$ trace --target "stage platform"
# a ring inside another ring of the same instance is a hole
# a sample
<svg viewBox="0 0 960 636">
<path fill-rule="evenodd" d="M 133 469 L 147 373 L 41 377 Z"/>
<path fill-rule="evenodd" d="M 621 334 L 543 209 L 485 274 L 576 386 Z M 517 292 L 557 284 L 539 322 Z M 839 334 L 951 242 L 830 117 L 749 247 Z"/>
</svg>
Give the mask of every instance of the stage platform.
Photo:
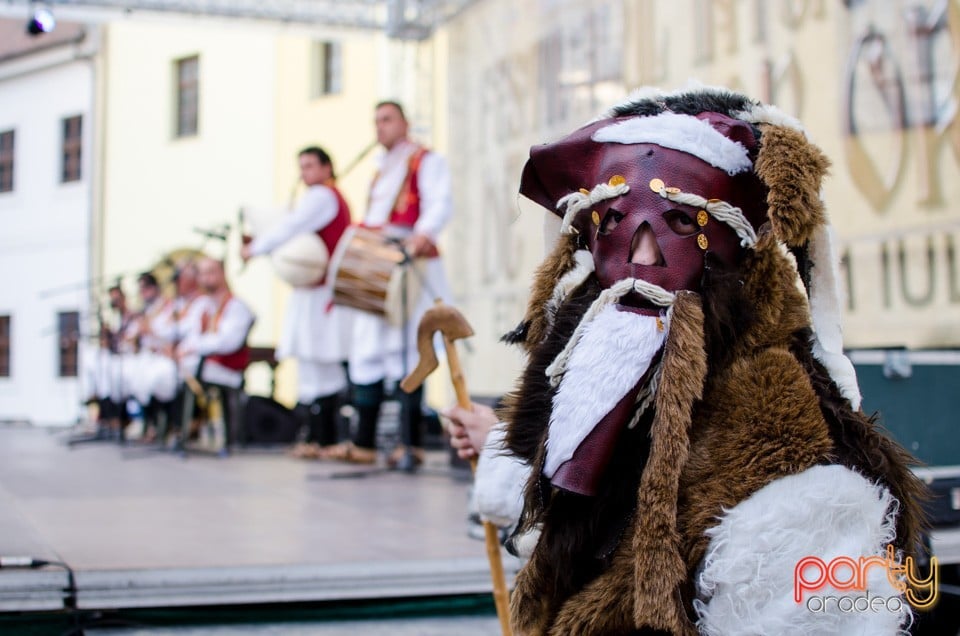
<svg viewBox="0 0 960 636">
<path fill-rule="evenodd" d="M 275 451 L 241 451 L 225 458 L 192 453 L 185 458 L 136 445 L 101 442 L 67 447 L 65 432 L 17 425 L 0 427 L 0 555 L 62 561 L 75 572 L 76 606 L 84 610 L 350 601 L 483 594 L 492 589 L 483 542 L 467 536 L 468 471 L 451 468 L 446 451 L 431 451 L 423 471 L 413 475 L 335 463 L 295 460 Z M 33 612 L 62 609 L 69 584 L 64 570 L 49 566 L 36 570 L 0 569 L 0 612 Z M 511 581 L 519 563 L 504 552 L 504 563 Z"/>
</svg>

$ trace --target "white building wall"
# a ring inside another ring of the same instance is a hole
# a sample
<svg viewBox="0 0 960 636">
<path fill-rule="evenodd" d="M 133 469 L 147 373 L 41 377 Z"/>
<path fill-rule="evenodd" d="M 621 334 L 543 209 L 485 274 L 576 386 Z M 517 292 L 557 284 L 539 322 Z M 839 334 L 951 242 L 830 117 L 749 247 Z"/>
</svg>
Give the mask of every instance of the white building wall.
<svg viewBox="0 0 960 636">
<path fill-rule="evenodd" d="M 237 294 L 252 305 L 259 318 L 250 337 L 254 344 L 273 344 L 272 279 L 268 276 L 240 277 L 239 245 L 234 231 L 229 247 L 218 241 L 206 241 L 193 228 L 207 228 L 235 222 L 241 205 L 271 205 L 274 200 L 274 101 L 284 97 L 275 95 L 276 36 L 270 29 L 205 18 L 170 18 L 165 20 L 119 21 L 108 25 L 105 40 L 106 128 L 101 246 L 103 274 L 112 277 L 123 274 L 129 301 L 136 307 L 136 274 L 152 267 L 177 248 L 205 248 L 212 257 L 226 257 L 228 275 Z M 179 138 L 175 137 L 175 61 L 193 55 L 199 56 L 199 120 L 197 136 Z"/>
<path fill-rule="evenodd" d="M 88 60 L 60 61 L 53 66 L 30 69 L 23 58 L 0 64 L 0 131 L 15 129 L 14 192 L 0 193 L 0 314 L 11 315 L 11 378 L 0 378 L 0 420 L 27 420 L 37 424 L 71 424 L 83 410 L 77 378 L 58 378 L 57 311 L 86 311 L 87 295 L 81 284 L 89 278 L 88 230 L 90 221 L 92 66 Z M 77 115 L 83 116 L 83 165 L 81 181 L 61 183 L 62 119 Z M 43 61 L 68 60 L 73 54 L 66 46 L 60 54 L 41 53 Z M 71 291 L 57 291 L 74 286 Z"/>
</svg>

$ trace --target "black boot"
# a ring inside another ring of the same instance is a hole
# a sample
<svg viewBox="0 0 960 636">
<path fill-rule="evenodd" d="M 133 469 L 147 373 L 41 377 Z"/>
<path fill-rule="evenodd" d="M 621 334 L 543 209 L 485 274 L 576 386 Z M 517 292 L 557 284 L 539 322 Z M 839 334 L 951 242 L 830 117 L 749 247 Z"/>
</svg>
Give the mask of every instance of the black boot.
<svg viewBox="0 0 960 636">
<path fill-rule="evenodd" d="M 354 406 L 358 414 L 358 427 L 354 442 L 357 447 L 368 449 L 376 449 L 376 440 L 377 426 L 381 404 L 384 396 L 384 385 L 382 380 L 378 382 L 366 385 L 353 385 L 352 389 Z"/>
<path fill-rule="evenodd" d="M 298 430 L 297 439 L 308 443 L 317 441 L 312 438 L 312 432 L 310 424 L 311 405 L 299 401 L 292 410 L 297 422 Z"/>
<path fill-rule="evenodd" d="M 317 443 L 322 447 L 330 446 L 336 444 L 338 440 L 337 421 L 338 405 L 339 399 L 337 394 L 316 398 L 309 407 L 309 436 L 308 440 Z"/>
<path fill-rule="evenodd" d="M 422 387 L 410 394 L 399 392 L 400 412 L 400 431 L 401 445 L 391 456 L 390 465 L 396 469 L 411 473 L 417 470 L 424 462 L 422 419 L 422 399 L 423 391 Z"/>
</svg>

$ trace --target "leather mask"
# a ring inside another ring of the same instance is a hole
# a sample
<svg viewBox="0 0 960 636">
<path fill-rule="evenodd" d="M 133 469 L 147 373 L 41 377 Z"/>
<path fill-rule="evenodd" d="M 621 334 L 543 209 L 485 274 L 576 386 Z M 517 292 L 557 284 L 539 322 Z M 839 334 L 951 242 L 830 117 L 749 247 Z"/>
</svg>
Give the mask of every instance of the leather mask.
<svg viewBox="0 0 960 636">
<path fill-rule="evenodd" d="M 733 176 L 689 153 L 651 143 L 594 142 L 591 137 L 593 133 L 622 119 L 604 120 L 584 127 L 558 142 L 533 148 L 521 184 L 521 193 L 552 210 L 559 198 L 580 188 L 589 189 L 616 176 L 623 177 L 630 189 L 625 194 L 606 200 L 579 212 L 572 225 L 581 235 L 594 256 L 597 278 L 605 288 L 624 278 L 640 278 L 670 291 L 687 290 L 700 291 L 707 251 L 726 264 L 736 264 L 744 253 L 737 235 L 729 225 L 709 215 L 699 214 L 701 209 L 675 203 L 651 189 L 651 180 L 660 179 L 666 187 L 701 196 L 706 199 L 720 199 L 740 208 L 755 229 L 764 221 L 766 190 L 755 174 L 750 170 Z M 758 145 L 748 124 L 715 113 L 705 113 L 697 116 L 752 151 Z M 641 298 L 628 296 L 621 300 L 626 305 L 644 306 Z"/>
</svg>

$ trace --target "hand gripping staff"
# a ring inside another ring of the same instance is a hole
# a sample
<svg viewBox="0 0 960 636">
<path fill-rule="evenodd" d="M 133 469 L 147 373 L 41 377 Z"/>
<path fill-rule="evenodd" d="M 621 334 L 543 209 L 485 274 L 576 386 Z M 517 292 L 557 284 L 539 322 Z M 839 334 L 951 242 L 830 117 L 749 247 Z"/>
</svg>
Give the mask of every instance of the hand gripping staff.
<svg viewBox="0 0 960 636">
<path fill-rule="evenodd" d="M 420 387 L 427 376 L 437 368 L 439 363 L 433 348 L 433 337 L 436 332 L 441 332 L 452 380 L 459 407 L 471 410 L 471 401 L 453 340 L 472 336 L 474 332 L 462 314 L 454 308 L 438 300 L 437 304 L 426 312 L 419 324 L 417 335 L 418 365 L 400 384 L 401 388 L 409 393 Z M 484 524 L 486 549 L 491 571 L 494 600 L 503 635 L 510 636 L 509 601 L 501 557 L 498 528 L 486 520 Z M 470 461 L 471 468 L 475 473 L 477 459 L 473 457 Z"/>
</svg>

